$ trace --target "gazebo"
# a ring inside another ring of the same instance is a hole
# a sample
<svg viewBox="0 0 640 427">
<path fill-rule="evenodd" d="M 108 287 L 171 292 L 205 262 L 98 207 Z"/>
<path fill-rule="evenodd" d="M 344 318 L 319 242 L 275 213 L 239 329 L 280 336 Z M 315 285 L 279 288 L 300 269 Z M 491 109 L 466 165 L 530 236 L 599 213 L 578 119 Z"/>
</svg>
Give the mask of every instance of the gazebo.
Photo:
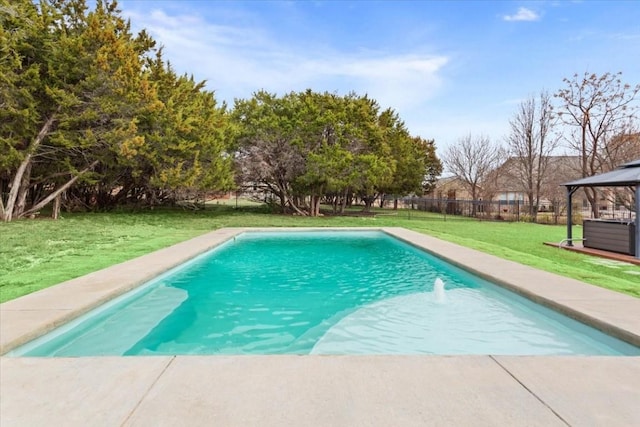
<svg viewBox="0 0 640 427">
<path fill-rule="evenodd" d="M 602 249 L 627 253 L 640 260 L 640 158 L 631 162 L 621 165 L 617 170 L 573 181 L 563 184 L 567 190 L 568 217 L 567 222 L 567 246 L 573 246 L 572 229 L 572 196 L 580 187 L 629 187 L 635 191 L 635 224 L 632 222 L 624 223 L 620 221 L 591 221 L 585 222 L 584 235 L 584 246 L 598 247 Z M 625 245 L 624 236 L 626 232 L 627 238 L 627 250 L 623 251 Z M 597 242 L 603 246 L 593 246 L 593 242 Z"/>
</svg>

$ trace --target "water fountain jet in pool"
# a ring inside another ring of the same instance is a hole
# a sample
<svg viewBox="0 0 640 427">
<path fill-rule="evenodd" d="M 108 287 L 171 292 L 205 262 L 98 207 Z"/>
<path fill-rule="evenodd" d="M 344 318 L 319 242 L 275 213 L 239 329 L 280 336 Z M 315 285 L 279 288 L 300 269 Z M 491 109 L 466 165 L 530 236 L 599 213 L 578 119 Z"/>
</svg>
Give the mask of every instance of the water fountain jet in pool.
<svg viewBox="0 0 640 427">
<path fill-rule="evenodd" d="M 446 301 L 445 286 L 444 282 L 439 278 L 436 278 L 434 282 L 434 287 L 433 294 L 435 302 L 439 303 L 443 303 Z"/>
</svg>

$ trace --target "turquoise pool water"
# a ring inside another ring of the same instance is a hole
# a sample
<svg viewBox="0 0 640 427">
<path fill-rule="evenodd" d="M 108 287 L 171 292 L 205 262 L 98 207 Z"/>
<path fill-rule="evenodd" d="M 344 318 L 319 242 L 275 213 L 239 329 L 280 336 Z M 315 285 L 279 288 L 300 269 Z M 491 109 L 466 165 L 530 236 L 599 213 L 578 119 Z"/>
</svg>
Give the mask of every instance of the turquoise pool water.
<svg viewBox="0 0 640 427">
<path fill-rule="evenodd" d="M 14 351 L 11 355 L 42 356 L 217 354 L 505 354 L 518 355 L 575 354 L 638 355 L 639 349 L 529 301 L 381 232 L 374 231 L 247 232 L 45 336 Z"/>
</svg>

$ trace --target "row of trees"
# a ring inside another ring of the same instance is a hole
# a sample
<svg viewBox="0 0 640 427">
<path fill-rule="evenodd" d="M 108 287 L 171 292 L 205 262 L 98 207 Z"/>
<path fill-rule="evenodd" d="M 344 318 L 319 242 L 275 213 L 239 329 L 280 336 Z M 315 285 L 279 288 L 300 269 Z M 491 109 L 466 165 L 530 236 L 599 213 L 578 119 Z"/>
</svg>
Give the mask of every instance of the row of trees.
<svg viewBox="0 0 640 427">
<path fill-rule="evenodd" d="M 5 221 L 30 215 L 53 201 L 57 212 L 62 201 L 70 208 L 104 209 L 122 203 L 156 203 L 172 199 L 182 192 L 210 188 L 231 188 L 233 184 L 233 167 L 228 153 L 230 117 L 225 108 L 217 105 L 214 95 L 190 77 L 176 74 L 148 34 L 143 31 L 134 36 L 127 21 L 122 18 L 115 2 L 97 0 L 93 10 L 89 9 L 84 0 L 44 0 L 37 5 L 30 0 L 0 0 L 0 57 L 0 218 Z"/>
<path fill-rule="evenodd" d="M 420 193 L 442 172 L 433 142 L 411 136 L 397 114 L 389 109 L 382 111 L 374 100 L 353 93 L 346 96 L 308 91 L 279 97 L 265 92 L 256 93 L 251 100 L 238 100 L 232 110 L 216 104 L 215 95 L 190 76 L 176 74 L 145 30 L 134 36 L 127 21 L 123 19 L 115 1 L 97 0 L 92 10 L 84 0 L 42 0 L 37 5 L 30 0 L 0 0 L 0 77 L 0 219 L 6 221 L 31 215 L 53 202 L 55 217 L 63 204 L 67 209 L 105 209 L 124 204 L 149 205 L 196 198 L 205 192 L 229 190 L 246 183 L 260 184 L 276 197 L 282 210 L 317 216 L 321 200 L 333 202 L 335 211 L 342 211 L 352 197 L 362 197 L 368 208 L 380 194 Z"/>
<path fill-rule="evenodd" d="M 496 180 L 511 180 L 510 188 L 525 193 L 530 217 L 535 221 L 542 196 L 558 198 L 558 185 L 564 182 L 609 171 L 626 162 L 640 158 L 640 129 L 637 122 L 639 83 L 634 86 L 621 81 L 621 73 L 599 75 L 586 73 L 562 80 L 566 86 L 552 95 L 543 90 L 538 96 L 532 96 L 520 103 L 510 122 L 510 132 L 503 143 L 489 141 L 487 137 L 467 135 L 448 148 L 443 155 L 443 160 L 448 170 L 454 173 L 467 187 L 474 200 L 482 196 L 490 198 L 497 188 Z M 596 189 L 586 188 L 585 193 L 595 218 L 599 215 L 598 202 L 600 197 Z M 621 189 L 628 197 L 613 191 L 613 198 L 630 200 L 633 195 L 626 189 Z M 553 154 L 564 148 L 566 152 L 563 161 Z M 565 161 L 572 156 L 576 161 Z M 568 169 L 559 172 L 558 168 Z"/>
<path fill-rule="evenodd" d="M 335 212 L 342 212 L 354 197 L 362 199 L 367 210 L 382 195 L 420 194 L 431 187 L 443 167 L 436 155 L 434 141 L 412 136 L 396 112 L 381 109 L 374 99 L 352 93 L 345 96 L 308 91 L 278 96 L 262 91 L 247 100 L 237 100 L 232 110 L 216 103 L 215 95 L 190 76 L 176 74 L 145 30 L 135 36 L 113 0 L 97 0 L 91 10 L 84 0 L 41 0 L 37 5 L 30 0 L 0 0 L 0 219 L 6 221 L 30 215 L 53 202 L 55 217 L 63 204 L 67 209 L 108 209 L 121 204 L 151 205 L 195 198 L 207 192 L 233 189 L 249 183 L 262 186 L 276 199 L 282 211 L 318 216 L 321 202 L 331 203 Z M 549 180 L 551 155 L 563 141 L 580 160 L 575 177 L 588 176 L 611 169 L 626 160 L 640 157 L 635 101 L 640 87 L 622 83 L 620 74 L 587 74 L 564 80 L 566 86 L 555 94 L 556 104 L 546 91 L 523 102 L 514 115 L 505 148 L 483 137 L 465 136 L 444 153 L 445 164 L 466 183 L 474 200 L 487 191 L 499 163 L 510 157 L 517 166 L 510 169 L 511 178 L 527 196 L 534 219 L 544 183 Z M 597 194 L 587 193 L 597 216 Z"/>
<path fill-rule="evenodd" d="M 341 212 L 354 196 L 363 200 L 367 211 L 377 198 L 385 194 L 399 195 L 420 194 L 432 185 L 441 172 L 441 164 L 436 156 L 434 142 L 411 136 L 397 114 L 391 109 L 381 110 L 377 103 L 368 97 L 351 94 L 344 96 L 328 93 L 307 92 L 293 93 L 280 97 L 264 92 L 257 93 L 252 99 L 236 101 L 233 115 L 239 129 L 237 155 L 240 181 L 261 183 L 278 201 L 281 209 L 312 216 L 319 215 L 320 202 L 331 203 L 335 212 Z"/>
</svg>

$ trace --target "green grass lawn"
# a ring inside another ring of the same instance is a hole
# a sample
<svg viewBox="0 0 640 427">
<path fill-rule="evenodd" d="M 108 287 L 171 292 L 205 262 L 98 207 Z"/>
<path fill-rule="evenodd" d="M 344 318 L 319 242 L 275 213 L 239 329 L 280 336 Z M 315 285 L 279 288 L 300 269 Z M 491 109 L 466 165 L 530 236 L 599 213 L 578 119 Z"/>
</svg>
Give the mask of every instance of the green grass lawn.
<svg viewBox="0 0 640 427">
<path fill-rule="evenodd" d="M 400 226 L 541 269 L 635 296 L 640 298 L 640 267 L 597 263 L 599 259 L 542 245 L 544 241 L 558 242 L 565 237 L 565 227 L 524 223 L 482 222 L 454 217 L 404 211 L 389 215 L 309 218 L 268 214 L 263 207 L 244 206 L 237 209 L 228 204 L 211 205 L 204 211 L 165 210 L 132 213 L 65 214 L 59 221 L 40 219 L 0 223 L 0 303 L 55 284 L 153 251 L 222 227 L 319 226 Z M 573 237 L 580 237 L 581 229 L 576 227 Z"/>
</svg>

